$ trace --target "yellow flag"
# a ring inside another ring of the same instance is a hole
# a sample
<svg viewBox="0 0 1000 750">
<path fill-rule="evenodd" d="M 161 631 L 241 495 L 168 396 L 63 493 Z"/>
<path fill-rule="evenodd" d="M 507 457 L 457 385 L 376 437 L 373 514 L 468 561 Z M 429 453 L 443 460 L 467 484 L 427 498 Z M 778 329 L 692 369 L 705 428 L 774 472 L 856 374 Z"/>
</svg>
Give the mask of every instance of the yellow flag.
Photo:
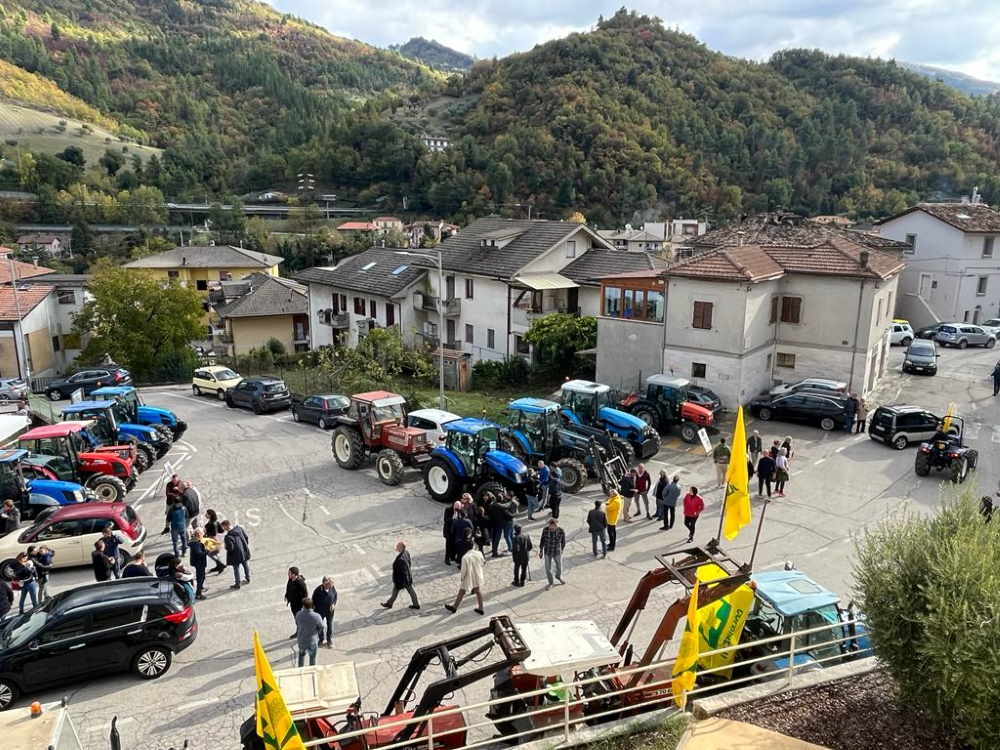
<svg viewBox="0 0 1000 750">
<path fill-rule="evenodd" d="M 282 696 L 270 665 L 260 641 L 259 635 L 255 630 L 253 638 L 253 645 L 257 688 L 255 701 L 257 733 L 267 750 L 306 750 L 303 741 Z"/>
<path fill-rule="evenodd" d="M 699 648 L 699 631 L 698 598 L 700 582 L 696 579 L 694 587 L 690 596 L 684 633 L 682 634 L 679 651 L 673 666 L 671 688 L 674 699 L 679 708 L 684 709 L 687 700 L 686 693 L 695 687 Z"/>
<path fill-rule="evenodd" d="M 735 538 L 741 529 L 751 521 L 749 486 L 749 478 L 745 428 L 742 407 L 739 407 L 735 428 L 733 433 L 731 454 L 726 476 L 726 485 L 724 505 L 723 535 L 728 540 Z"/>
<path fill-rule="evenodd" d="M 955 412 L 956 405 L 953 401 L 949 405 L 942 422 L 942 431 L 946 433 L 951 426 L 952 418 Z"/>
</svg>

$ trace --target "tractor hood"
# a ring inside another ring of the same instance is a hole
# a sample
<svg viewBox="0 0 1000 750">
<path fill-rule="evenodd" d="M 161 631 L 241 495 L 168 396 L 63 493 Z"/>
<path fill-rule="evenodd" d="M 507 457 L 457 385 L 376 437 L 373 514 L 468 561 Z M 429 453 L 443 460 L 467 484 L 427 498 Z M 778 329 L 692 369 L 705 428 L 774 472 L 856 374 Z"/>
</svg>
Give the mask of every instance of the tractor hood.
<svg viewBox="0 0 1000 750">
<path fill-rule="evenodd" d="M 86 502 L 89 491 L 77 483 L 57 480 L 37 479 L 32 478 L 27 483 L 30 492 L 51 497 L 63 503 L 67 502 L 67 498 L 72 497 L 78 502 Z"/>
<path fill-rule="evenodd" d="M 609 407 L 601 407 L 599 410 L 599 419 L 621 429 L 630 429 L 642 433 L 646 430 L 647 424 L 641 419 L 635 416 L 620 410 Z"/>
<path fill-rule="evenodd" d="M 485 462 L 499 474 L 510 480 L 519 483 L 524 482 L 527 471 L 527 466 L 518 458 L 506 452 L 498 450 L 491 450 L 486 452 L 485 457 Z"/>
<path fill-rule="evenodd" d="M 144 442 L 149 442 L 154 443 L 162 440 L 158 432 L 152 428 L 147 426 L 129 423 L 121 423 L 118 425 L 119 433 L 135 437 Z"/>
<path fill-rule="evenodd" d="M 138 417 L 144 424 L 157 423 L 172 425 L 176 423 L 177 419 L 175 414 L 171 411 L 164 408 L 144 405 L 140 405 L 137 410 Z"/>
</svg>

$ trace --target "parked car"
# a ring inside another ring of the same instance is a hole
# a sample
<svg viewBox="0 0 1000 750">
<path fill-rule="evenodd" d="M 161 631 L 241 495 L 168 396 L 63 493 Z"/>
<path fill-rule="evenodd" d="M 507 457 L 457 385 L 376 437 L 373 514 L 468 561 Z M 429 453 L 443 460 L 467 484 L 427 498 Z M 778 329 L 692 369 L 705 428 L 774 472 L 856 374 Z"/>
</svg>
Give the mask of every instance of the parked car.
<svg viewBox="0 0 1000 750">
<path fill-rule="evenodd" d="M 916 372 L 934 375 L 937 371 L 937 360 L 940 355 L 936 352 L 936 346 L 933 340 L 916 339 L 912 342 L 906 352 L 902 366 L 902 372 Z"/>
<path fill-rule="evenodd" d="M 445 425 L 460 419 L 460 416 L 450 412 L 433 408 L 414 410 L 407 414 L 407 426 L 426 430 L 428 434 L 428 440 L 433 446 L 442 442 L 446 436 Z"/>
<path fill-rule="evenodd" d="M 244 379 L 234 387 L 226 391 L 225 400 L 230 408 L 250 408 L 257 414 L 275 410 L 288 408 L 291 403 L 291 397 L 286 385 L 281 379 L 268 376 L 262 376 Z"/>
<path fill-rule="evenodd" d="M 915 333 L 916 338 L 923 339 L 934 339 L 938 331 L 946 323 L 937 323 L 922 327 L 916 330 Z"/>
<path fill-rule="evenodd" d="M 347 396 L 334 394 L 326 395 L 312 395 L 304 399 L 293 396 L 290 408 L 293 420 L 317 424 L 320 428 L 325 430 L 335 425 L 337 416 L 345 413 L 350 405 L 350 400 Z"/>
<path fill-rule="evenodd" d="M 177 582 L 149 577 L 100 582 L 60 592 L 30 611 L 0 623 L 0 711 L 9 708 L 22 694 L 31 695 L 42 688 L 57 687 L 101 674 L 131 671 L 142 679 L 155 679 L 168 672 L 173 655 L 192 645 L 199 629 L 193 607 L 184 586 Z"/>
<path fill-rule="evenodd" d="M 995 337 L 1000 337 L 1000 318 L 991 318 L 978 325 Z"/>
<path fill-rule="evenodd" d="M 722 409 L 722 403 L 720 397 L 713 391 L 705 387 L 690 383 L 686 387 L 685 392 L 686 400 L 695 403 L 708 409 L 714 413 Z"/>
<path fill-rule="evenodd" d="M 843 394 L 808 391 L 798 391 L 777 396 L 763 395 L 753 400 L 750 405 L 751 413 L 764 422 L 772 419 L 817 424 L 824 430 L 831 431 L 846 424 L 847 416 L 847 398 Z"/>
<path fill-rule="evenodd" d="M 147 533 L 134 509 L 123 502 L 85 502 L 57 507 L 42 511 L 33 523 L 16 533 L 10 533 L 0 539 L 0 575 L 4 575 L 7 561 L 34 544 L 43 543 L 55 551 L 54 567 L 72 567 L 90 564 L 95 541 L 100 537 L 104 527 L 109 523 L 124 535 L 126 541 L 120 547 L 127 555 L 133 555 L 141 549 L 146 538 Z"/>
<path fill-rule="evenodd" d="M 808 378 L 792 383 L 779 385 L 772 388 L 767 393 L 772 396 L 778 396 L 787 394 L 802 390 L 807 390 L 821 392 L 829 392 L 835 394 L 846 394 L 847 390 L 847 383 L 845 382 L 821 378 Z"/>
<path fill-rule="evenodd" d="M 64 379 L 53 381 L 46 386 L 45 393 L 50 400 L 57 401 L 69 398 L 74 391 L 81 389 L 85 395 L 89 395 L 92 391 L 104 386 L 125 385 L 133 384 L 129 371 L 119 367 L 108 367 L 80 371 Z"/>
<path fill-rule="evenodd" d="M 15 401 L 27 399 L 29 394 L 29 388 L 25 381 L 19 378 L 0 378 L 0 402 Z"/>
<path fill-rule="evenodd" d="M 896 345 L 909 346 L 915 337 L 915 333 L 909 323 L 899 322 L 894 321 L 890 331 L 890 345 Z"/>
<path fill-rule="evenodd" d="M 963 349 L 969 346 L 983 346 L 987 348 L 993 348 L 996 343 L 996 337 L 977 325 L 963 324 L 943 324 L 935 336 L 935 340 L 944 345 L 956 346 Z"/>
<path fill-rule="evenodd" d="M 882 442 L 898 450 L 902 450 L 914 443 L 918 444 L 934 437 L 942 418 L 918 406 L 899 404 L 878 407 L 872 415 L 869 424 L 869 435 L 871 439 Z"/>
<path fill-rule="evenodd" d="M 200 395 L 204 393 L 213 394 L 220 400 L 225 400 L 225 395 L 228 390 L 236 386 L 244 378 L 226 366 L 208 366 L 196 369 L 193 374 L 192 389 L 194 395 Z"/>
</svg>

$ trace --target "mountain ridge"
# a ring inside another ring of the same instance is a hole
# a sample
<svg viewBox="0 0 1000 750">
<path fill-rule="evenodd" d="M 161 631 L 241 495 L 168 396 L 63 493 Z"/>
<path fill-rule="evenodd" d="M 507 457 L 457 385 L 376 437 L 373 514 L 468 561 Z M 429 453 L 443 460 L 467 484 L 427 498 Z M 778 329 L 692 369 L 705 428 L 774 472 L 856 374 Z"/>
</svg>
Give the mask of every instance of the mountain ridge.
<svg viewBox="0 0 1000 750">
<path fill-rule="evenodd" d="M 978 78 L 958 71 L 918 63 L 906 62 L 899 62 L 898 64 L 912 71 L 943 83 L 971 95 L 977 96 L 994 94 L 1000 92 L 1000 82 L 996 82 Z"/>
<path fill-rule="evenodd" d="M 402 45 L 390 45 L 389 49 L 398 52 L 405 57 L 419 61 L 439 70 L 459 72 L 465 72 L 470 70 L 476 59 L 471 56 L 453 49 L 434 40 L 428 40 L 421 36 L 417 36 L 410 39 Z"/>
</svg>

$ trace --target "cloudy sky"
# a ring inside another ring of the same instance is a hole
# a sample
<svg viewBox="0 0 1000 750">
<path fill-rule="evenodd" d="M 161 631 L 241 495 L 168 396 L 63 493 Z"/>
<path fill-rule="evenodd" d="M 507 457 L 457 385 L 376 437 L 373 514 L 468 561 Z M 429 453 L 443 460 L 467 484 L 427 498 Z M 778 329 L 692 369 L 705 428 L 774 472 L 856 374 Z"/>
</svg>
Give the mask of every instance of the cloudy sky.
<svg viewBox="0 0 1000 750">
<path fill-rule="evenodd" d="M 710 47 L 734 56 L 762 59 L 781 48 L 808 47 L 863 56 L 889 57 L 959 70 L 974 76 L 1000 81 L 1000 45 L 995 34 L 1000 27 L 1000 2 L 987 0 L 737 0 L 632 0 L 627 7 L 662 18 L 666 25 L 694 34 Z M 328 28 L 333 33 L 384 46 L 421 35 L 480 58 L 530 49 L 537 43 L 589 28 L 600 15 L 611 16 L 624 0 L 348 0 L 266 0 L 276 7 Z"/>
</svg>

